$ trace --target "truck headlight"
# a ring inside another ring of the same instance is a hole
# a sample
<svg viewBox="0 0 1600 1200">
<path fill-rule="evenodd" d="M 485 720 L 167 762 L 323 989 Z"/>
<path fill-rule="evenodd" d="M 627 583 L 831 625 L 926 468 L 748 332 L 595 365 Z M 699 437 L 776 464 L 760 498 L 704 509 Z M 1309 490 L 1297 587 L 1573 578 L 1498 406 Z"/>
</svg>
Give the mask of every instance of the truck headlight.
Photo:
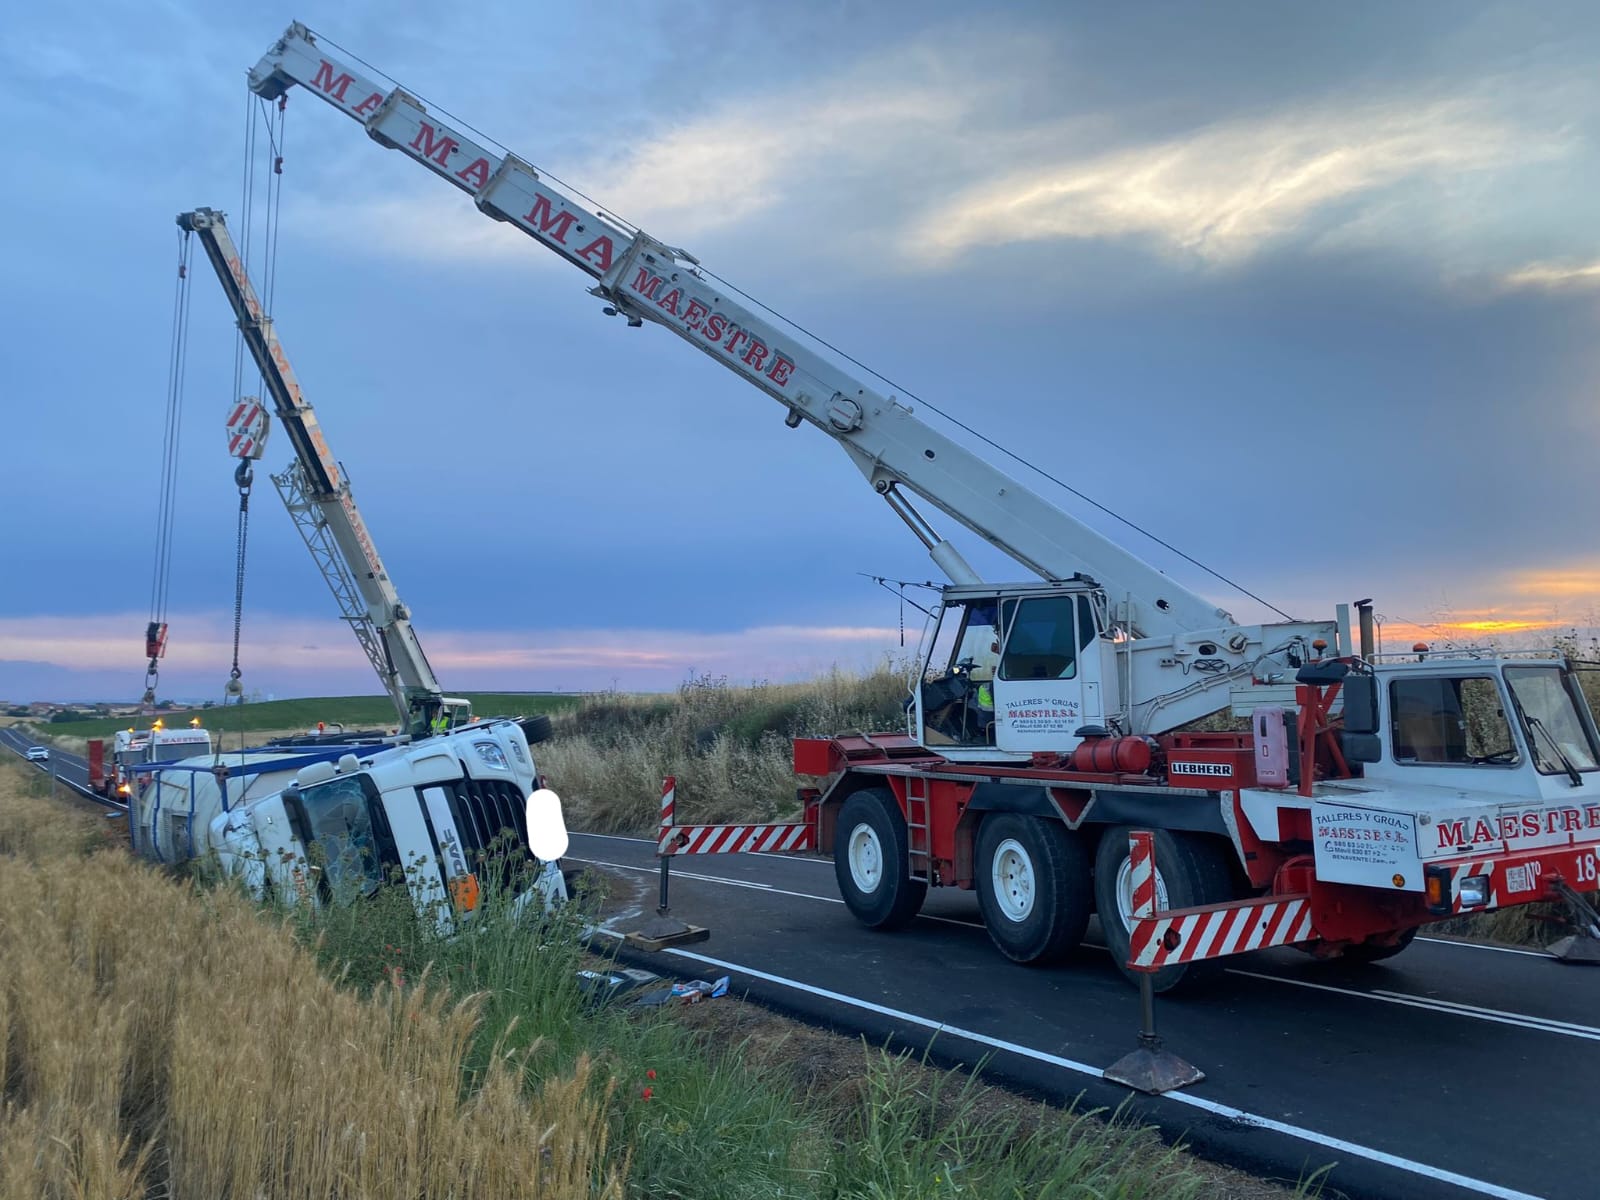
<svg viewBox="0 0 1600 1200">
<path fill-rule="evenodd" d="M 1489 875 L 1478 875 L 1462 878 L 1460 886 L 1459 895 L 1462 908 L 1485 907 L 1489 903 L 1490 879 Z"/>
<path fill-rule="evenodd" d="M 490 766 L 503 770 L 509 770 L 507 759 L 501 747 L 497 743 L 486 741 L 474 742 L 474 747 L 480 758 Z"/>
</svg>

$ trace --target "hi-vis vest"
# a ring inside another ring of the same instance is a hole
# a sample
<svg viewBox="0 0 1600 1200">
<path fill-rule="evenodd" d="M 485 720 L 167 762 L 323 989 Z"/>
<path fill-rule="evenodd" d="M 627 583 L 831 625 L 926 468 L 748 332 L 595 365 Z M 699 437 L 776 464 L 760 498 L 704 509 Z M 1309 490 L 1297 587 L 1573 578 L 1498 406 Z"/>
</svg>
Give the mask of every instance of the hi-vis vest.
<svg viewBox="0 0 1600 1200">
<path fill-rule="evenodd" d="M 437 716 L 431 720 L 431 731 L 436 734 L 440 734 L 448 731 L 449 725 L 448 717 L 443 716 Z"/>
<path fill-rule="evenodd" d="M 977 692 L 977 702 L 980 707 L 992 709 L 994 705 L 992 683 L 984 680 L 980 685 Z"/>
</svg>

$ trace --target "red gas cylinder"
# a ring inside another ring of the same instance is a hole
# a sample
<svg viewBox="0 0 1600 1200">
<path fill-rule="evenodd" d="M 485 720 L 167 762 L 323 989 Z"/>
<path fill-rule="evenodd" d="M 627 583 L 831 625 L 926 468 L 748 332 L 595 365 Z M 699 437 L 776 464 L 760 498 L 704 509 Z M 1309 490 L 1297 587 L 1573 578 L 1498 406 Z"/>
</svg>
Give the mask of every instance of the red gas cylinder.
<svg viewBox="0 0 1600 1200">
<path fill-rule="evenodd" d="M 1072 769 L 1089 773 L 1110 774 L 1116 773 L 1143 774 L 1149 769 L 1152 757 L 1151 747 L 1145 739 L 1134 736 L 1088 738 L 1073 751 L 1071 758 Z"/>
</svg>

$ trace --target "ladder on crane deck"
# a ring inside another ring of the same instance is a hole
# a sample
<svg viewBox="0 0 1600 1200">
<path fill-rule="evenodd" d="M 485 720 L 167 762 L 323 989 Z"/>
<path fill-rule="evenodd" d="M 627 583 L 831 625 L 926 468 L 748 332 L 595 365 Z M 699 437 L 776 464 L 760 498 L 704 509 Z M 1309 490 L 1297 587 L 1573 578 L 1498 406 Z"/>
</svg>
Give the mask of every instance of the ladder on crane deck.
<svg viewBox="0 0 1600 1200">
<path fill-rule="evenodd" d="M 929 828 L 929 796 L 931 782 L 926 776 L 906 775 L 906 820 L 908 839 L 910 878 L 931 882 L 931 852 Z"/>
</svg>

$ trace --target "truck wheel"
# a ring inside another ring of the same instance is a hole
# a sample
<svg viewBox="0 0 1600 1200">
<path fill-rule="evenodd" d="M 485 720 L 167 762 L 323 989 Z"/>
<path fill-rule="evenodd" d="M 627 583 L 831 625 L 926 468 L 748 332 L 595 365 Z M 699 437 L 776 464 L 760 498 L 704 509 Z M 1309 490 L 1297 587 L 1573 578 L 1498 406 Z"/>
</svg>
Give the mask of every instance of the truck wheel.
<svg viewBox="0 0 1600 1200">
<path fill-rule="evenodd" d="M 848 910 L 861 922 L 871 928 L 890 929 L 904 926 L 915 917 L 925 898 L 927 882 L 910 878 L 908 837 L 905 823 L 896 801 L 888 789 L 876 788 L 857 791 L 844 801 L 835 827 L 834 862 L 839 890 Z"/>
<path fill-rule="evenodd" d="M 552 726 L 550 717 L 544 713 L 522 718 L 518 722 L 525 735 L 526 740 L 530 746 L 544 742 L 552 736 Z"/>
<path fill-rule="evenodd" d="M 1154 830 L 1156 900 L 1158 911 L 1221 903 L 1237 898 L 1221 842 L 1195 835 Z M 1129 826 L 1116 826 L 1104 831 L 1096 857 L 1094 891 L 1102 932 L 1116 965 L 1130 981 L 1138 982 L 1140 973 L 1127 968 L 1132 922 L 1132 871 L 1129 853 Z M 1165 966 L 1151 976 L 1154 991 L 1159 994 L 1197 983 L 1221 973 L 1221 959 Z"/>
<path fill-rule="evenodd" d="M 974 872 L 984 924 L 993 942 L 1010 960 L 1026 964 L 1042 964 L 1059 959 L 1084 939 L 1091 907 L 1090 862 L 1081 840 L 1057 820 L 1000 812 L 987 814 L 979 827 Z"/>
</svg>

